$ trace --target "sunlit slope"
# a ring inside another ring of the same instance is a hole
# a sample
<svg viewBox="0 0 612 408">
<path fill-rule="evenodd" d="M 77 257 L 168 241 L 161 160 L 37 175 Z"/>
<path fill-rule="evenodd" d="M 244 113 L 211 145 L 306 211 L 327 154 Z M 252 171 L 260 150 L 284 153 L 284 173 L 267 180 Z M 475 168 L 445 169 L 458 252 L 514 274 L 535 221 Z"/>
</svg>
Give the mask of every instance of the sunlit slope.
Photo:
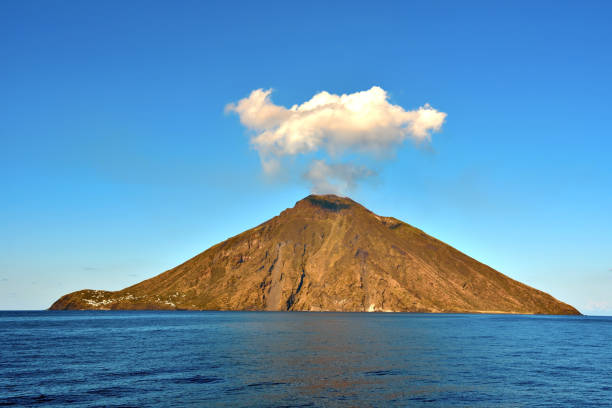
<svg viewBox="0 0 612 408">
<path fill-rule="evenodd" d="M 344 311 L 440 312 L 566 314 L 580 314 L 577 310 L 545 293 L 516 281 L 473 259 L 448 245 L 397 219 L 378 216 L 350 199 L 330 195 L 307 197 L 265 223 L 216 245 L 173 269 L 118 292 L 84 290 L 65 295 L 52 305 L 50 309 L 157 309 Z"/>
</svg>

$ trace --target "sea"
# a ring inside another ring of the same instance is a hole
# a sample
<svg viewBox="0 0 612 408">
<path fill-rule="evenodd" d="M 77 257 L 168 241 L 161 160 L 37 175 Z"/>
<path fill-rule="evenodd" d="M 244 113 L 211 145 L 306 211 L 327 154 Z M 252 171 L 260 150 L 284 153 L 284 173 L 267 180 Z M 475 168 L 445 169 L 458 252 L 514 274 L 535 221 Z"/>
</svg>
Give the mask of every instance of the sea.
<svg viewBox="0 0 612 408">
<path fill-rule="evenodd" d="M 0 311 L 0 406 L 149 407 L 412 407 L 595 407 L 612 406 L 612 317 L 504 315 L 368 313 L 233 312 L 158 311 Z"/>
</svg>

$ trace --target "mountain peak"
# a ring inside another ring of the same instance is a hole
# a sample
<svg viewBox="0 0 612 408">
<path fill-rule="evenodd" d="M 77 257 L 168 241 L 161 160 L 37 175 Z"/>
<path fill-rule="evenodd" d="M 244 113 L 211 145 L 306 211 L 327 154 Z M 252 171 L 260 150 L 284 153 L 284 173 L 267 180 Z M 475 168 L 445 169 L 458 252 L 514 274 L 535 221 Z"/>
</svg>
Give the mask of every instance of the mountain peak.
<svg viewBox="0 0 612 408">
<path fill-rule="evenodd" d="M 216 245 L 169 271 L 117 292 L 85 290 L 65 295 L 52 305 L 51 309 L 147 309 L 361 311 L 491 313 L 580 314 L 577 310 L 545 293 L 518 282 L 475 260 L 418 229 L 391 217 L 378 216 L 349 198 L 332 195 L 309 195 L 279 216 Z"/>
</svg>

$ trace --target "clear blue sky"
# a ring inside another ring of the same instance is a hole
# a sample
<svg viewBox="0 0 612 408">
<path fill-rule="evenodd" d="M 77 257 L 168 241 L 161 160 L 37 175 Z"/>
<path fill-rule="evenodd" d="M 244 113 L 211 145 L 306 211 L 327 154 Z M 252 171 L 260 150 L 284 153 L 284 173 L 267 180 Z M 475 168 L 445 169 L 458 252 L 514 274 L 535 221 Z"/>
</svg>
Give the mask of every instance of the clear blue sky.
<svg viewBox="0 0 612 408">
<path fill-rule="evenodd" d="M 167 270 L 214 244 L 270 218 L 310 193 L 306 184 L 268 180 L 237 116 L 224 114 L 225 105 L 245 97 L 255 88 L 274 88 L 273 102 L 287 107 L 305 101 L 317 92 L 350 93 L 380 86 L 390 93 L 390 102 L 411 110 L 427 102 L 449 115 L 442 130 L 425 149 L 406 142 L 380 170 L 379 182 L 362 185 L 351 197 L 377 213 L 400 218 L 506 274 L 545 291 L 587 313 L 612 314 L 612 7 L 610 2 L 354 2 L 303 2 L 1 1 L 0 6 L 0 309 L 44 309 L 62 294 L 84 288 L 116 290 Z"/>
</svg>

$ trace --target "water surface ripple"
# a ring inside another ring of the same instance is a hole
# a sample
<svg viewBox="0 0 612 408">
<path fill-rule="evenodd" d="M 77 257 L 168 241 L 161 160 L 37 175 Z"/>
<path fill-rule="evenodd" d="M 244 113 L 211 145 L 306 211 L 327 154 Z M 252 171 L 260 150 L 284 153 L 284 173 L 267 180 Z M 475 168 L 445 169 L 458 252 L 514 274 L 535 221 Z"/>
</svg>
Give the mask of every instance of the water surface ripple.
<svg viewBox="0 0 612 408">
<path fill-rule="evenodd" d="M 558 316 L 460 315 L 337 313 L 181 312 L 78 311 L 70 312 L 41 311 L 37 312 L 0 312 L 0 406 L 125 406 L 330 407 L 433 406 L 482 407 L 499 406 L 553 407 L 560 406 L 612 406 L 612 317 Z"/>
</svg>

